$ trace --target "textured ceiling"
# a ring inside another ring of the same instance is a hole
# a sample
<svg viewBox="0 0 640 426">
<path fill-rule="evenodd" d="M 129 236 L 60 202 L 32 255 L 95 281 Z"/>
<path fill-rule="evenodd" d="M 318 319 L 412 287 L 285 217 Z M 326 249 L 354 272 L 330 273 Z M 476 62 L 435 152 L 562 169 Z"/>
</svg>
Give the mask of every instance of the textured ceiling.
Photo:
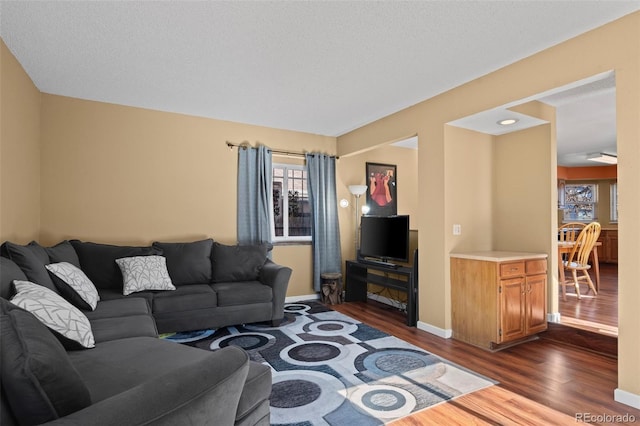
<svg viewBox="0 0 640 426">
<path fill-rule="evenodd" d="M 232 1 L 140 1 L 0 1 L 0 34 L 41 92 L 332 136 L 336 136 L 426 99 L 639 9 L 639 1 L 380 1 Z"/>
</svg>

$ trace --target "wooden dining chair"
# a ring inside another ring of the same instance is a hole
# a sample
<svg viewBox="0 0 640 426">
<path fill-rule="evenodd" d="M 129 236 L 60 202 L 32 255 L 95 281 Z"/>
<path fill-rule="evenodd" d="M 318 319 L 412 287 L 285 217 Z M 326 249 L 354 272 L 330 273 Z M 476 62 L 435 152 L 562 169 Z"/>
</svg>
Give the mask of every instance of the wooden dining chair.
<svg viewBox="0 0 640 426">
<path fill-rule="evenodd" d="M 568 242 L 575 242 L 577 237 L 582 230 L 586 225 L 586 223 L 578 222 L 569 222 L 561 225 L 558 229 L 558 241 L 563 243 Z M 564 253 L 561 260 L 565 262 L 568 258 L 568 253 Z"/>
<path fill-rule="evenodd" d="M 561 225 L 558 229 L 558 241 L 563 242 L 571 242 L 575 241 L 581 230 L 583 230 L 586 224 L 581 222 L 571 222 Z"/>
<path fill-rule="evenodd" d="M 589 258 L 594 246 L 598 239 L 601 229 L 601 225 L 597 222 L 591 222 L 582 229 L 575 240 L 575 243 L 566 261 L 563 261 L 563 266 L 567 271 L 571 271 L 572 275 L 572 281 L 567 280 L 560 284 L 562 288 L 563 300 L 566 300 L 566 286 L 574 286 L 578 300 L 581 296 L 579 286 L 581 280 L 586 281 L 590 289 L 597 295 L 597 292 L 591 279 L 589 273 L 591 266 L 588 262 Z M 578 272 L 582 272 L 579 277 Z"/>
</svg>

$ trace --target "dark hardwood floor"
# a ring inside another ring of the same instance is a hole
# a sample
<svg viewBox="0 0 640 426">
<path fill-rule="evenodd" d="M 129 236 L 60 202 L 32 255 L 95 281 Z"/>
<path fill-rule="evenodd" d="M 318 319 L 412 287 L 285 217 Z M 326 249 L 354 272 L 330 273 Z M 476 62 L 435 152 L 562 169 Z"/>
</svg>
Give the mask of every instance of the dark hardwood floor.
<svg viewBox="0 0 640 426">
<path fill-rule="evenodd" d="M 601 416 L 630 415 L 636 423 L 640 423 L 640 410 L 613 401 L 613 393 L 617 385 L 617 358 L 579 348 L 544 337 L 496 352 L 491 352 L 451 339 L 441 338 L 413 327 L 406 326 L 404 314 L 395 308 L 371 300 L 367 302 L 351 302 L 330 306 L 336 310 L 499 382 L 499 384 L 423 411 L 396 421 L 393 425 L 514 424 L 577 424 L 576 416 L 584 415 Z M 590 424 L 611 424 L 610 421 L 594 421 L 592 416 Z"/>
<path fill-rule="evenodd" d="M 580 290 L 582 298 L 578 300 L 572 287 L 567 287 L 567 302 L 559 295 L 559 312 L 561 316 L 561 324 L 592 331 L 612 336 L 617 336 L 618 330 L 618 271 L 617 264 L 600 263 L 600 288 L 596 297 L 591 291 L 587 292 L 587 284 L 581 284 Z"/>
</svg>

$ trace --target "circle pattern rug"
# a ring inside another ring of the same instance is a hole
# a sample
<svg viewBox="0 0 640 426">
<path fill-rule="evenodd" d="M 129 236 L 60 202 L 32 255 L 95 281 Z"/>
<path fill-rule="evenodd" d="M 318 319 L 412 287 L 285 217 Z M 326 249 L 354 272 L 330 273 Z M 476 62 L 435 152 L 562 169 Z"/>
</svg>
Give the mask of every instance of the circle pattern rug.
<svg viewBox="0 0 640 426">
<path fill-rule="evenodd" d="M 428 407 L 494 384 L 495 382 L 333 310 L 316 301 L 290 303 L 285 306 L 285 321 L 278 327 L 262 324 L 228 327 L 201 333 L 200 339 L 185 339 L 182 343 L 206 349 L 214 350 L 230 345 L 241 347 L 248 352 L 252 360 L 267 364 L 272 368 L 271 425 L 367 425 L 384 424 Z"/>
</svg>

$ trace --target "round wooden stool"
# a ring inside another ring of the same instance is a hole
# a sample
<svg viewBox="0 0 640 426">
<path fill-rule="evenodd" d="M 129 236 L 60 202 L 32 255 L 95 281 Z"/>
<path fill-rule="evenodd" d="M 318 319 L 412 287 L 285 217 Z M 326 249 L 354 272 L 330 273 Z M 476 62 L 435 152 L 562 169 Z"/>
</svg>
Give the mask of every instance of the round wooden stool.
<svg viewBox="0 0 640 426">
<path fill-rule="evenodd" d="M 343 296 L 342 273 L 321 273 L 321 293 L 322 303 L 329 304 L 339 304 L 343 302 Z"/>
</svg>

